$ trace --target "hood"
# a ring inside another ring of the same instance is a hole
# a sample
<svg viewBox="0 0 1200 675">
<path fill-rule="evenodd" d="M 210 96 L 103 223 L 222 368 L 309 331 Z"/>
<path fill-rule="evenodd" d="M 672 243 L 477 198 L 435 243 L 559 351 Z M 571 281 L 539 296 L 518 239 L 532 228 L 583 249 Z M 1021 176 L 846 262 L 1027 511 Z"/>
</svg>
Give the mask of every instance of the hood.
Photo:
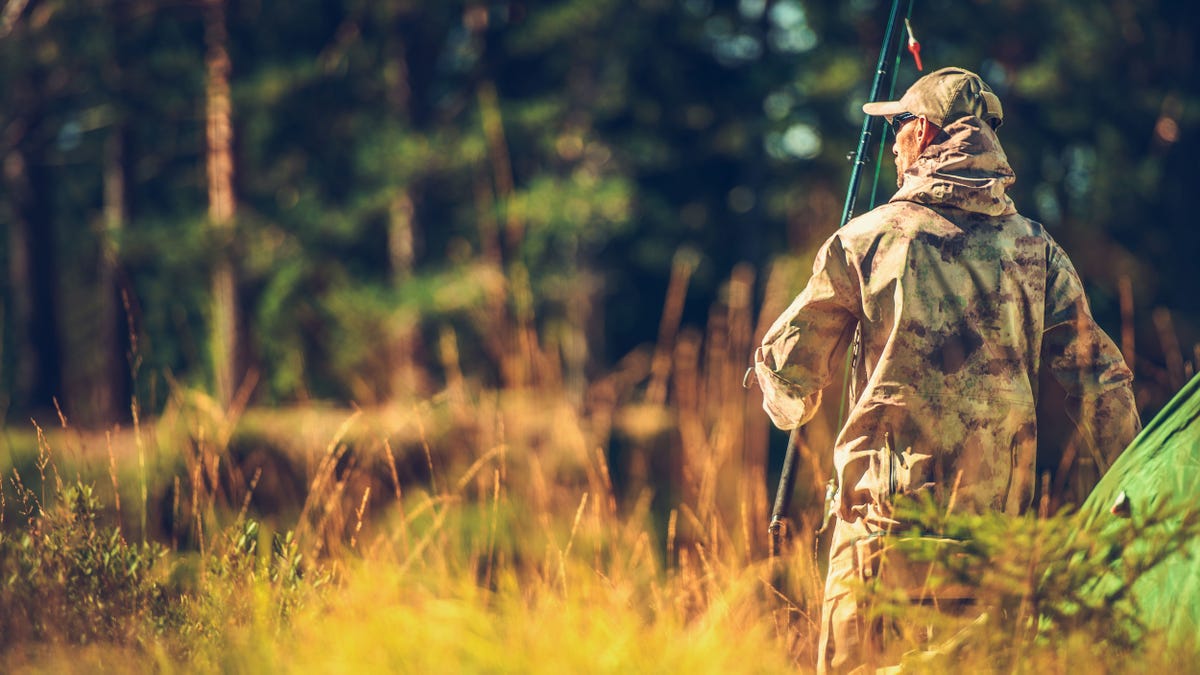
<svg viewBox="0 0 1200 675">
<path fill-rule="evenodd" d="M 965 116 L 951 122 L 942 130 L 949 138 L 928 146 L 901 177 L 900 188 L 890 201 L 909 201 L 925 205 L 951 207 L 993 216 L 1015 213 L 1015 206 L 1006 193 L 1007 188 L 1015 182 L 1015 175 L 993 130 L 977 117 Z"/>
</svg>

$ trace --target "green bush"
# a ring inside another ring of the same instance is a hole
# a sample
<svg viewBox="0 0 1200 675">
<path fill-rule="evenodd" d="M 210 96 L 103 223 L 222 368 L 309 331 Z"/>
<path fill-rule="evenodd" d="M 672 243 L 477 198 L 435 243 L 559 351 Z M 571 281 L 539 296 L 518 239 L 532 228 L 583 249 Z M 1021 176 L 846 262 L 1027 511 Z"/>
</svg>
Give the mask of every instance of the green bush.
<svg viewBox="0 0 1200 675">
<path fill-rule="evenodd" d="M 1180 555 L 1200 533 L 1200 509 L 1160 504 L 1152 511 L 1136 517 L 1110 519 L 1103 527 L 1086 527 L 1084 515 L 1065 512 L 1051 517 L 962 514 L 948 513 L 928 499 L 901 504 L 896 513 L 906 525 L 883 539 L 891 550 L 924 587 L 899 589 L 879 582 L 883 575 L 863 586 L 876 619 L 883 621 L 894 639 L 889 649 L 903 654 L 908 665 L 986 662 L 1004 670 L 1032 664 L 1058 664 L 1065 658 L 1105 664 L 1132 663 L 1144 659 L 1176 659 L 1183 655 L 1160 653 L 1164 637 L 1146 629 L 1134 586 L 1142 576 L 1171 557 Z M 966 607 L 948 607 L 937 600 L 951 588 L 970 589 Z"/>
<path fill-rule="evenodd" d="M 162 629 L 173 621 L 172 600 L 160 580 L 166 548 L 153 542 L 129 543 L 118 527 L 106 526 L 99 521 L 100 505 L 92 486 L 78 481 L 64 486 L 54 493 L 54 503 L 43 508 L 32 493 L 17 482 L 18 499 L 26 506 L 27 527 L 0 530 L 0 607 L 0 650 L 27 640 L 64 641 L 81 644 L 100 642 L 130 644 L 137 640 L 147 621 Z"/>
</svg>

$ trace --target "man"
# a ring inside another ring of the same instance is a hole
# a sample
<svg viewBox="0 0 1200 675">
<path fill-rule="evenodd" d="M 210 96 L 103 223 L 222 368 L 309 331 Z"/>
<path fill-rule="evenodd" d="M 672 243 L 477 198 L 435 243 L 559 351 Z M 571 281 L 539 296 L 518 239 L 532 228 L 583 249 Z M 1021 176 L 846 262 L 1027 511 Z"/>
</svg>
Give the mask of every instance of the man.
<svg viewBox="0 0 1200 675">
<path fill-rule="evenodd" d="M 868 628 L 854 594 L 855 582 L 879 572 L 878 534 L 895 525 L 891 508 L 894 496 L 930 492 L 938 503 L 958 510 L 1018 514 L 1031 505 L 1035 485 L 1037 380 L 1040 366 L 1045 363 L 1068 392 L 1068 409 L 1101 471 L 1126 447 L 1140 427 L 1131 387 L 1132 374 L 1111 339 L 1094 323 L 1081 283 L 1068 257 L 1040 224 L 1019 215 L 1005 191 L 1015 178 L 995 132 L 1004 118 L 999 99 L 977 74 L 958 68 L 946 68 L 921 77 L 898 101 L 865 104 L 866 114 L 884 117 L 896 132 L 894 152 L 899 190 L 889 202 L 846 224 L 818 252 L 809 284 L 767 333 L 755 356 L 755 370 L 771 420 L 782 429 L 793 429 L 811 420 L 842 359 L 835 348 L 859 328 L 859 350 L 853 374 L 853 405 L 835 443 L 834 464 L 839 487 L 822 622 L 819 670 L 840 670 L 870 660 L 880 637 Z"/>
</svg>

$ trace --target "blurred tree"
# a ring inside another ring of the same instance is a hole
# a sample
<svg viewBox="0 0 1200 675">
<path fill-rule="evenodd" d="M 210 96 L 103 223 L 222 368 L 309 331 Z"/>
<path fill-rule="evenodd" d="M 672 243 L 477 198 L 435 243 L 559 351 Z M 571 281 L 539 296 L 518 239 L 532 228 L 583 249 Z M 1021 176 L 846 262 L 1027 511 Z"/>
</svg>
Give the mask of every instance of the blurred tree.
<svg viewBox="0 0 1200 675">
<path fill-rule="evenodd" d="M 56 305 L 58 298 L 54 274 L 56 253 L 50 172 L 47 161 L 54 135 L 49 119 L 48 102 L 64 95 L 67 84 L 62 67 L 56 63 L 63 37 L 48 19 L 59 9 L 53 2 L 39 8 L 31 19 L 22 21 L 23 3 L 6 4 L 3 16 L 3 70 L 5 98 L 3 109 L 4 175 L 4 218 L 7 224 L 7 274 L 6 313 L 4 383 L 10 399 L 21 407 L 47 407 L 52 397 L 60 394 L 61 376 Z"/>
<path fill-rule="evenodd" d="M 120 418 L 129 391 L 119 327 L 116 236 L 125 218 L 124 167 L 121 154 L 118 96 L 122 66 L 116 38 L 116 6 L 100 2 L 82 4 L 46 2 L 27 7 L 21 2 L 6 6 L 4 49 L 29 50 L 34 58 L 17 59 L 4 74 L 13 100 L 6 113 L 6 179 L 8 183 L 10 284 L 14 313 L 13 359 L 0 365 L 13 376 L 6 387 L 25 407 L 48 410 L 56 399 L 71 418 L 88 425 Z M 87 22 L 94 22 L 101 30 L 87 30 Z"/>
<path fill-rule="evenodd" d="M 232 106 L 230 94 L 230 76 L 231 70 L 225 14 L 225 0 L 206 0 L 205 14 L 206 72 L 206 161 L 208 177 L 209 218 L 218 247 L 212 273 L 211 328 L 210 346 L 215 392 L 218 401 L 227 407 L 232 401 L 243 364 L 239 358 L 241 342 L 236 269 L 228 248 L 234 236 L 236 209 L 233 178 L 234 168 Z"/>
<path fill-rule="evenodd" d="M 11 415 L 43 406 L 57 395 L 70 413 L 106 418 L 125 393 L 126 351 L 142 362 L 137 391 L 161 403 L 156 377 L 212 386 L 225 399 L 251 366 L 265 376 L 256 394 L 263 402 L 327 398 L 368 402 L 429 393 L 452 371 L 511 386 L 562 381 L 578 400 L 589 378 L 658 335 L 674 259 L 694 260 L 679 312 L 683 326 L 704 324 L 711 308 L 753 285 L 762 301 L 770 265 L 799 269 L 834 228 L 886 10 L 878 0 L 830 4 L 792 0 L 476 0 L 454 3 L 413 0 L 168 0 L 8 1 L 0 14 L 0 147 L 4 160 L 0 213 L 6 225 L 0 378 Z M 1019 176 L 1013 195 L 1024 213 L 1044 221 L 1080 267 L 1104 327 L 1136 341 L 1140 402 L 1151 409 L 1195 366 L 1200 314 L 1186 255 L 1200 244 L 1190 219 L 1187 160 L 1197 148 L 1196 21 L 1185 2 L 1109 0 L 1080 6 L 1061 0 L 919 1 L 912 16 L 929 69 L 955 63 L 979 71 L 999 90 L 1009 116 L 1001 134 Z M 120 290 L 125 292 L 138 343 L 126 344 Z M 884 160 L 879 195 L 885 199 L 896 176 Z M 899 86 L 919 75 L 905 59 Z M 773 282 L 781 295 L 804 281 Z"/>
</svg>

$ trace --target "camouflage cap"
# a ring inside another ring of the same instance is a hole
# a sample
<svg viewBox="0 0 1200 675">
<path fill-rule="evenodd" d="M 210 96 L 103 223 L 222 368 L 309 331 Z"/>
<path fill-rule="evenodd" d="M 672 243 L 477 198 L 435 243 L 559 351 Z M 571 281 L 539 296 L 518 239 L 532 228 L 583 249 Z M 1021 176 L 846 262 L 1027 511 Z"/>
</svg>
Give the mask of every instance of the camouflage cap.
<svg viewBox="0 0 1200 675">
<path fill-rule="evenodd" d="M 925 117 L 936 126 L 943 127 L 950 121 L 962 115 L 973 115 L 987 122 L 994 130 L 1000 126 L 1003 120 L 1003 112 L 999 99 L 988 85 L 976 74 L 961 68 L 946 67 L 922 77 L 909 87 L 900 100 L 868 103 L 863 106 L 864 113 L 875 116 L 891 117 L 903 112 Z"/>
</svg>

